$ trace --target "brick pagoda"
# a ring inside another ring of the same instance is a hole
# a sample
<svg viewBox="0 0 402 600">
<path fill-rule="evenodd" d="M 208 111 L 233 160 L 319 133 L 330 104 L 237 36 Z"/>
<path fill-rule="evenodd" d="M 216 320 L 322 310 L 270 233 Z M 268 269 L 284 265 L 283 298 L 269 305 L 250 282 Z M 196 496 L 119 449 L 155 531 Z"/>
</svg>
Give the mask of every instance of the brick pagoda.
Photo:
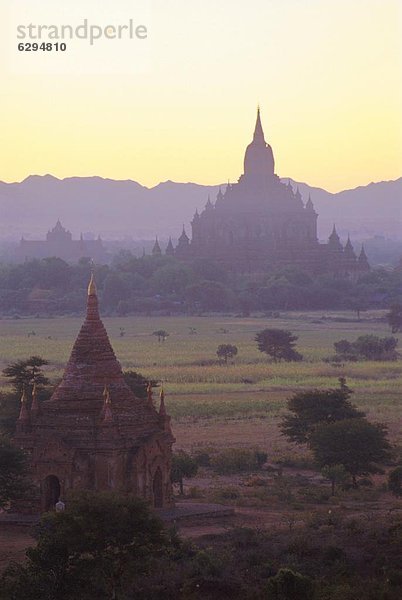
<svg viewBox="0 0 402 600">
<path fill-rule="evenodd" d="M 31 476 L 37 487 L 37 496 L 33 501 L 33 510 L 50 510 L 60 498 L 68 501 L 69 490 L 113 491 L 137 495 L 147 500 L 156 508 L 172 506 L 172 491 L 170 477 L 172 444 L 174 440 L 162 393 L 159 412 L 154 408 L 151 387 L 147 399 L 136 398 L 126 383 L 99 314 L 96 286 L 92 275 L 88 290 L 86 317 L 74 345 L 61 382 L 49 400 L 39 404 L 34 385 L 31 403 L 24 392 L 14 443 L 27 452 L 30 458 Z"/>
</svg>

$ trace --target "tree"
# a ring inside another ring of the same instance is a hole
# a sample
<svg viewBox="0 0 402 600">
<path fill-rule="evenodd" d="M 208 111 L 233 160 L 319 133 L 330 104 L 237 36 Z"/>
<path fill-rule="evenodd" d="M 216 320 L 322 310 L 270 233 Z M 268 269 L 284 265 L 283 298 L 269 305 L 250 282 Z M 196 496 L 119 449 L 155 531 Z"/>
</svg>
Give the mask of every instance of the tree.
<svg viewBox="0 0 402 600">
<path fill-rule="evenodd" d="M 129 298 L 130 294 L 129 286 L 123 274 L 118 272 L 110 272 L 106 277 L 103 283 L 102 298 L 102 303 L 107 307 L 113 309 L 117 307 L 119 301 L 126 300 Z"/>
<path fill-rule="evenodd" d="M 6 437 L 0 437 L 0 508 L 4 508 L 11 501 L 24 498 L 30 486 L 27 477 L 28 469 L 25 454 L 19 449 L 12 445 Z"/>
<path fill-rule="evenodd" d="M 268 595 L 266 596 L 268 600 L 313 600 L 314 596 L 314 585 L 312 579 L 299 573 L 286 568 L 281 568 L 276 575 L 268 579 L 267 590 Z"/>
<path fill-rule="evenodd" d="M 372 473 L 380 472 L 377 464 L 383 464 L 390 456 L 390 446 L 386 436 L 386 429 L 383 425 L 370 423 L 365 418 L 354 418 L 328 423 L 322 423 L 315 428 L 310 437 L 309 444 L 313 452 L 316 461 L 320 467 L 342 465 L 352 477 L 353 483 L 356 487 L 356 477 L 360 475 L 368 475 Z"/>
<path fill-rule="evenodd" d="M 283 435 L 287 437 L 293 442 L 300 444 L 308 443 L 312 434 L 318 425 L 323 424 L 327 424 L 346 419 L 360 418 L 364 417 L 364 413 L 358 410 L 349 400 L 352 391 L 348 388 L 342 379 L 340 388 L 323 390 L 311 390 L 297 393 L 287 401 L 287 408 L 291 414 L 284 415 L 280 427 Z"/>
<path fill-rule="evenodd" d="M 402 496 L 402 466 L 399 466 L 389 472 L 388 479 L 388 487 L 391 492 L 396 496 Z"/>
<path fill-rule="evenodd" d="M 16 422 L 20 413 L 21 405 L 21 396 L 13 390 L 9 392 L 0 392 L 0 434 L 12 435 L 15 431 Z"/>
<path fill-rule="evenodd" d="M 387 315 L 387 320 L 391 329 L 392 333 L 397 333 L 402 331 L 402 304 L 395 304 L 390 307 L 390 311 Z"/>
<path fill-rule="evenodd" d="M 164 330 L 157 330 L 152 333 L 152 335 L 158 337 L 158 341 L 159 343 L 163 342 L 169 337 L 169 333 Z"/>
<path fill-rule="evenodd" d="M 72 600 L 77 598 L 88 600 L 96 597 L 103 600 L 122 598 L 124 589 L 138 577 L 149 573 L 152 560 L 166 551 L 172 544 L 173 540 L 166 531 L 162 523 L 140 498 L 85 492 L 71 498 L 64 512 L 47 514 L 43 516 L 37 529 L 37 546 L 28 550 L 26 564 L 7 571 L 3 580 L 3 587 L 9 591 L 8 599 L 26 597 L 44 600 Z"/>
<path fill-rule="evenodd" d="M 396 360 L 400 356 L 396 350 L 398 343 L 398 339 L 393 337 L 387 337 L 381 338 L 372 334 L 358 337 L 355 341 L 349 342 L 348 340 L 342 339 L 334 343 L 336 355 L 325 360 L 330 361 L 339 362 L 340 360 L 345 361 L 370 360 L 381 361 Z"/>
<path fill-rule="evenodd" d="M 221 311 L 227 309 L 233 305 L 234 299 L 233 292 L 227 287 L 220 282 L 212 281 L 202 281 L 188 286 L 185 291 L 185 297 L 188 304 L 194 308 L 198 308 L 204 311 Z"/>
<path fill-rule="evenodd" d="M 194 281 L 194 273 L 187 266 L 180 263 L 174 263 L 172 264 L 168 264 L 155 271 L 150 279 L 150 284 L 155 293 L 166 294 L 182 294 L 185 288 Z"/>
<path fill-rule="evenodd" d="M 327 465 L 322 469 L 321 473 L 323 477 L 331 482 L 331 491 L 333 497 L 335 494 L 335 487 L 337 484 L 341 484 L 345 482 L 348 476 L 348 474 L 344 466 L 335 464 L 331 466 Z"/>
<path fill-rule="evenodd" d="M 225 365 L 229 361 L 227 360 L 232 358 L 237 355 L 238 351 L 238 349 L 235 345 L 227 344 L 220 344 L 217 349 L 216 353 L 219 359 L 223 359 L 225 361 Z"/>
<path fill-rule="evenodd" d="M 294 347 L 298 337 L 292 334 L 290 331 L 278 329 L 265 329 L 256 335 L 255 339 L 257 343 L 259 351 L 267 354 L 272 357 L 275 363 L 283 359 L 287 361 L 298 361 L 302 360 L 302 355 L 297 352 Z"/>
<path fill-rule="evenodd" d="M 387 337 L 381 338 L 374 335 L 365 335 L 359 337 L 352 345 L 353 350 L 359 355 L 365 359 L 370 360 L 395 360 L 399 357 L 396 351 L 396 347 L 398 344 L 398 339 L 391 337 Z"/>
<path fill-rule="evenodd" d="M 14 388 L 18 393 L 22 393 L 24 386 L 28 389 L 32 387 L 35 382 L 38 385 L 48 385 L 50 380 L 44 375 L 42 367 L 49 364 L 48 361 L 39 356 L 32 356 L 26 360 L 19 360 L 6 367 L 3 371 L 3 375 L 11 380 L 11 382 Z"/>
<path fill-rule="evenodd" d="M 198 470 L 198 464 L 196 460 L 192 458 L 189 454 L 183 451 L 177 451 L 173 456 L 172 462 L 171 479 L 173 483 L 179 484 L 180 494 L 183 495 L 184 493 L 183 478 L 192 478 L 197 474 Z"/>
</svg>

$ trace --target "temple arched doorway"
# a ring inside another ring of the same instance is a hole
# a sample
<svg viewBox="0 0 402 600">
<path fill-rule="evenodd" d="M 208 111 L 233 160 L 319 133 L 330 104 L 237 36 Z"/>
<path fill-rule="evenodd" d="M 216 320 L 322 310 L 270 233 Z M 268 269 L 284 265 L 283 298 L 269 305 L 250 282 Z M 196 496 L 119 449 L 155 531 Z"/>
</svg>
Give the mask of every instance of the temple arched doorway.
<svg viewBox="0 0 402 600">
<path fill-rule="evenodd" d="M 43 488 L 43 507 L 46 512 L 54 509 L 56 504 L 60 497 L 61 489 L 60 482 L 57 476 L 53 475 L 50 475 L 45 478 Z"/>
<path fill-rule="evenodd" d="M 153 502 L 155 508 L 163 508 L 163 481 L 162 472 L 159 466 L 154 474 L 153 483 Z"/>
</svg>

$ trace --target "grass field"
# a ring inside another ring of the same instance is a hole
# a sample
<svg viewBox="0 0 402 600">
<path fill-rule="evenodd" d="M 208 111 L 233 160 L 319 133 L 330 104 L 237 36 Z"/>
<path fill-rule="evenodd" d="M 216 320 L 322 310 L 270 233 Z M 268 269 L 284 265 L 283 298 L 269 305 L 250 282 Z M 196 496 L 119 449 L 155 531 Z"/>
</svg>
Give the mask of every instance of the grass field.
<svg viewBox="0 0 402 600">
<path fill-rule="evenodd" d="M 286 451 L 286 444 L 278 438 L 276 424 L 287 397 L 300 388 L 337 386 L 340 375 L 347 377 L 348 385 L 355 390 L 353 401 L 367 412 L 370 418 L 386 423 L 394 440 L 402 444 L 402 360 L 392 363 L 364 362 L 335 367 L 323 362 L 323 358 L 333 353 L 333 342 L 343 338 L 352 340 L 360 335 L 371 333 L 381 336 L 391 335 L 385 322 L 379 320 L 380 313 L 367 312 L 362 321 L 354 320 L 352 313 L 288 313 L 281 318 L 240 318 L 220 316 L 147 318 L 143 317 L 105 318 L 104 322 L 117 356 L 124 369 L 136 369 L 147 377 L 163 380 L 178 445 L 185 447 L 204 445 L 259 445 L 277 447 L 278 451 Z M 61 375 L 82 320 L 73 318 L 0 320 L 0 367 L 35 354 L 49 359 L 49 377 L 55 379 Z M 287 328 L 299 336 L 297 348 L 304 356 L 304 362 L 273 364 L 258 351 L 254 338 L 256 333 L 266 327 Z M 216 364 L 216 348 L 223 343 L 236 344 L 239 353 L 233 365 Z M 159 343 L 152 331 L 165 329 L 170 335 L 164 343 Z M 8 384 L 3 378 L 1 385 Z"/>
</svg>

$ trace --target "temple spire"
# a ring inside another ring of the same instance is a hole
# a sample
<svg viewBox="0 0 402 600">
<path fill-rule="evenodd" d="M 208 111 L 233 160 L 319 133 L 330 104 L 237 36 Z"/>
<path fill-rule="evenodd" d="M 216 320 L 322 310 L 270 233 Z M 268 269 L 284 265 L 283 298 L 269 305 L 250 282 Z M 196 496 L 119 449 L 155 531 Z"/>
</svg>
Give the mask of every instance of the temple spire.
<svg viewBox="0 0 402 600">
<path fill-rule="evenodd" d="M 24 434 L 30 432 L 30 415 L 28 407 L 28 401 L 26 393 L 25 385 L 24 384 L 21 400 L 21 404 L 19 416 L 17 421 L 16 426 L 17 433 Z"/>
<path fill-rule="evenodd" d="M 29 419 L 29 413 L 27 404 L 28 402 L 25 385 L 24 385 L 22 394 L 21 399 L 21 405 L 20 412 L 18 420 L 21 421 L 28 421 Z"/>
<path fill-rule="evenodd" d="M 165 253 L 167 256 L 173 256 L 174 254 L 174 249 L 171 237 L 169 237 L 169 240 L 166 248 Z"/>
<path fill-rule="evenodd" d="M 355 259 L 356 257 L 353 247 L 353 246 L 350 239 L 350 235 L 348 233 L 348 236 L 344 251 L 345 257 L 352 259 Z"/>
<path fill-rule="evenodd" d="M 88 296 L 97 296 L 97 290 L 94 275 L 93 269 L 91 272 L 91 276 L 90 281 L 88 287 Z"/>
<path fill-rule="evenodd" d="M 162 386 L 160 393 L 160 401 L 159 416 L 161 423 L 162 426 L 165 432 L 166 432 L 170 435 L 172 435 L 171 424 L 171 418 L 167 413 L 165 403 L 165 395 L 163 387 Z"/>
<path fill-rule="evenodd" d="M 333 228 L 333 229 L 328 241 L 327 245 L 330 250 L 336 252 L 343 252 L 343 247 L 340 241 L 339 235 L 338 235 L 335 224 L 334 223 Z"/>
<path fill-rule="evenodd" d="M 253 139 L 254 142 L 261 142 L 265 144 L 264 132 L 263 131 L 261 120 L 260 112 L 260 108 L 258 105 L 257 112 L 257 116 Z"/>
<path fill-rule="evenodd" d="M 91 269 L 91 276 L 90 281 L 88 287 L 87 308 L 87 312 L 86 316 L 87 320 L 100 320 L 98 303 L 96 283 L 95 284 L 94 268 L 92 264 Z"/>
<path fill-rule="evenodd" d="M 165 400 L 164 402 L 165 397 L 164 390 L 162 386 L 160 393 L 160 402 L 159 415 L 164 417 L 168 416 L 167 415 L 165 404 Z"/>
<path fill-rule="evenodd" d="M 160 256 L 162 253 L 159 243 L 157 235 L 156 238 L 154 246 L 152 250 L 152 255 L 155 256 Z"/>
<path fill-rule="evenodd" d="M 306 204 L 306 209 L 312 211 L 314 211 L 314 207 L 313 203 L 311 199 L 311 195 L 309 193 L 309 197 L 308 200 Z"/>
<path fill-rule="evenodd" d="M 31 414 L 36 417 L 36 416 L 40 415 L 40 406 L 38 398 L 37 390 L 37 386 L 35 382 L 34 382 L 32 390 L 32 399 L 31 410 Z"/>
</svg>

